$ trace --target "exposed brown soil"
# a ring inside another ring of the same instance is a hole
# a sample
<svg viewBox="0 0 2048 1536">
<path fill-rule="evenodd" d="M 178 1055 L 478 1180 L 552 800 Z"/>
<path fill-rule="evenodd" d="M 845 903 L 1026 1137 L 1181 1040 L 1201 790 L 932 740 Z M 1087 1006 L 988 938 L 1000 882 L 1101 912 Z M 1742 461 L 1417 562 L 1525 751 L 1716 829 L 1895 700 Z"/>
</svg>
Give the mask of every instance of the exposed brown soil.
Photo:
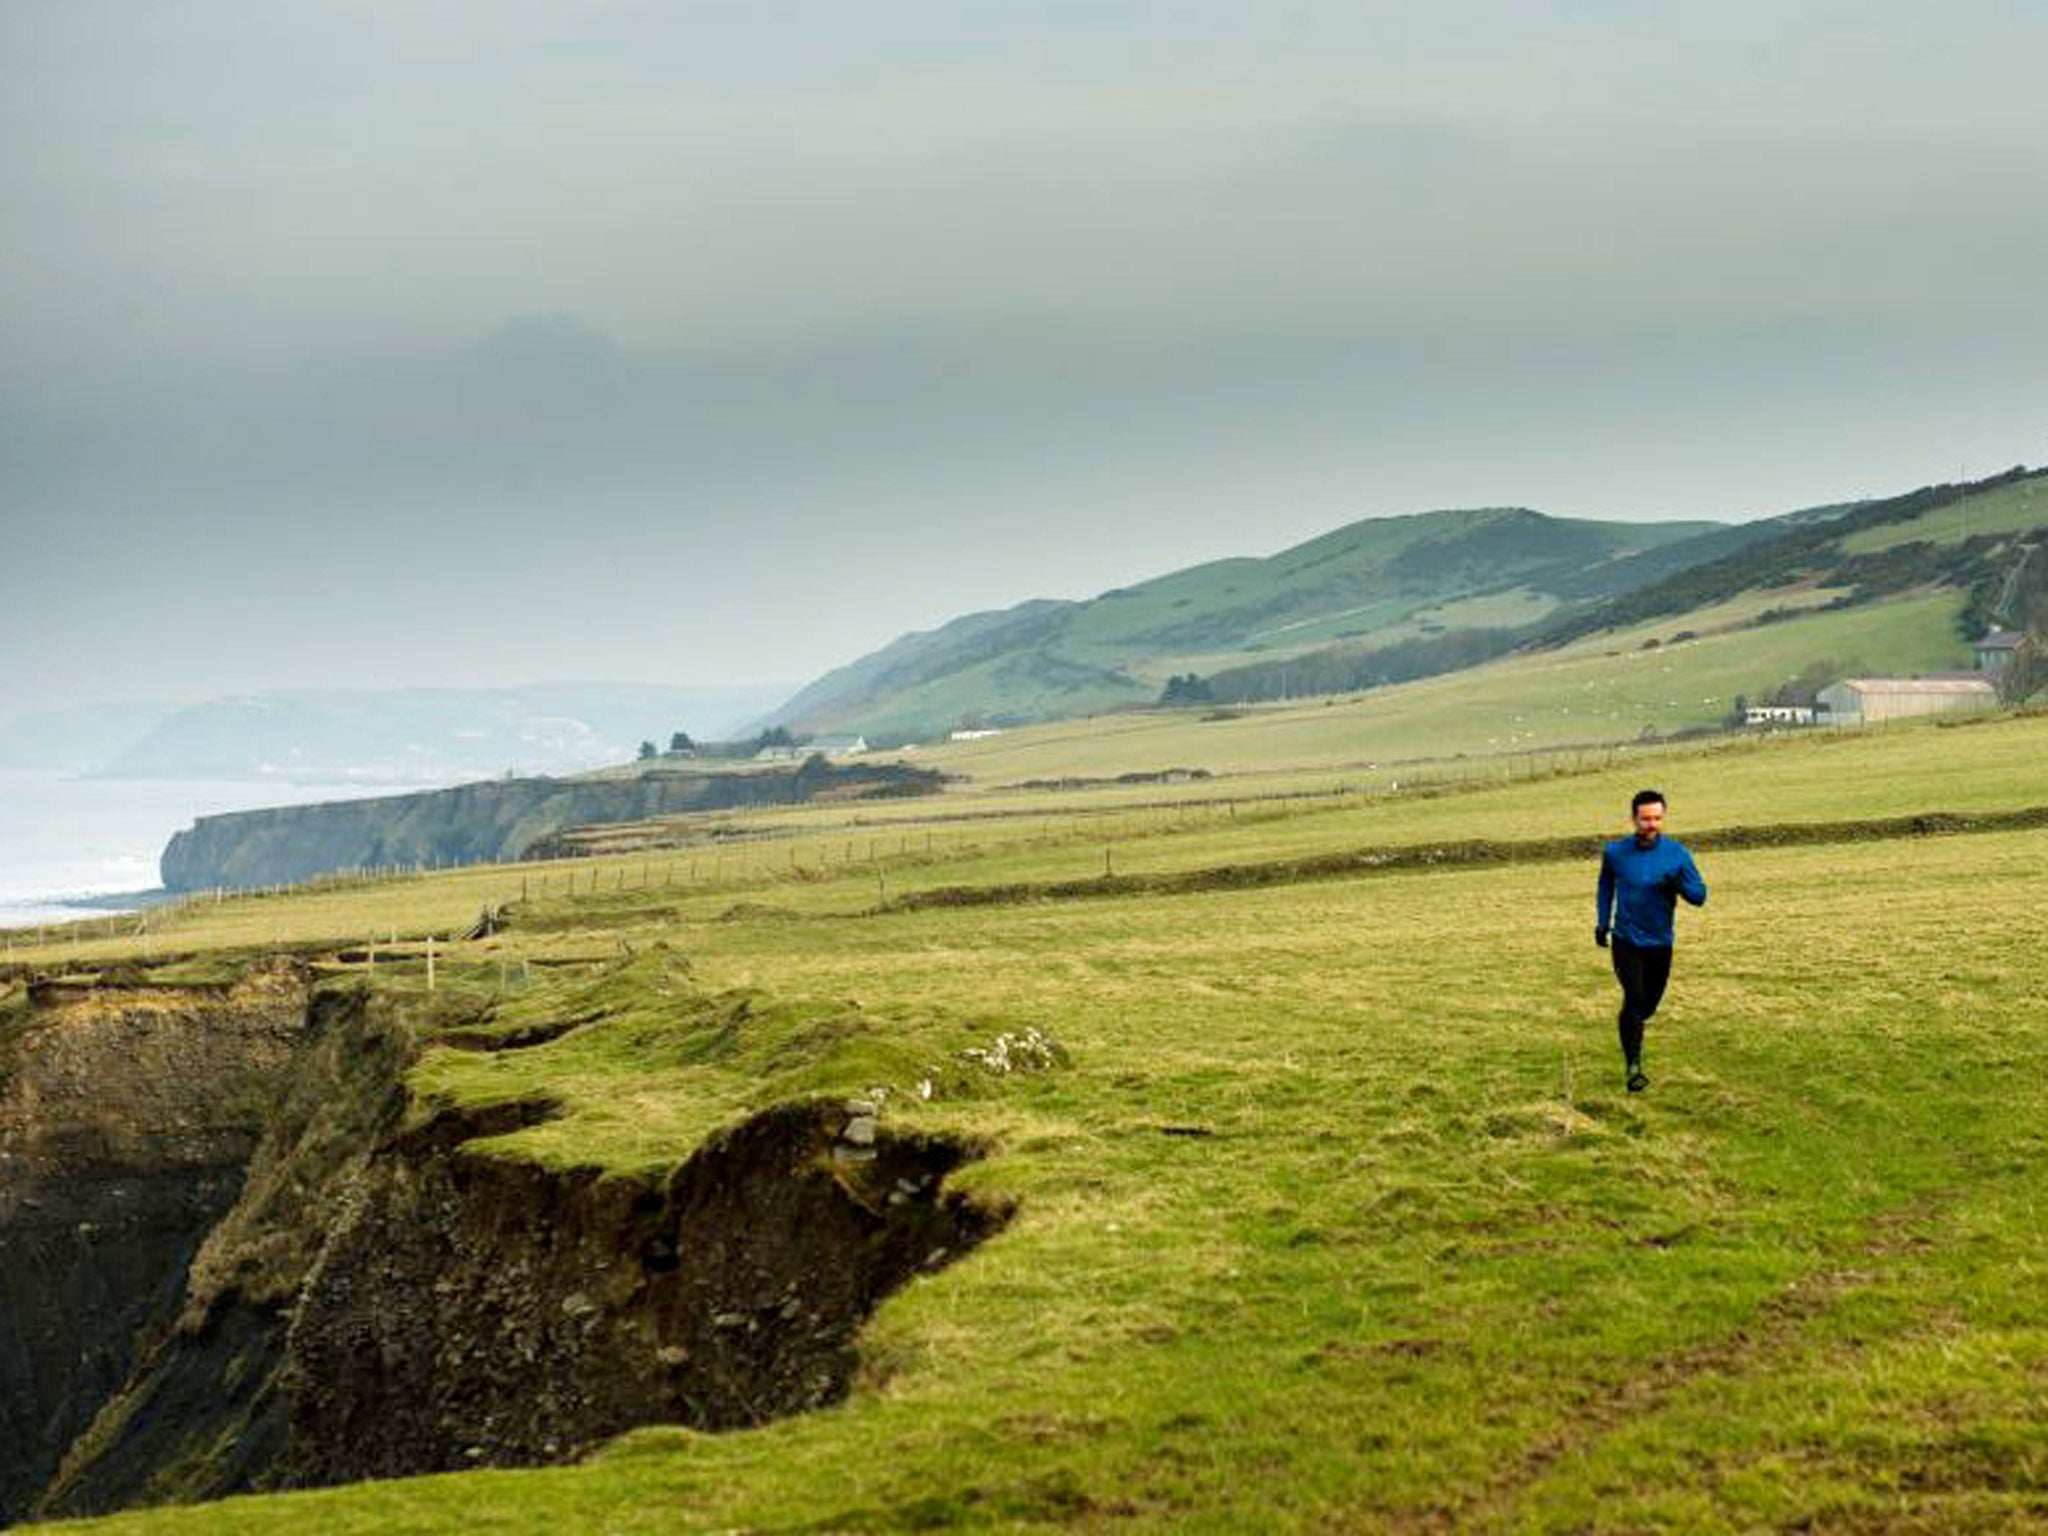
<svg viewBox="0 0 2048 1536">
<path fill-rule="evenodd" d="M 643 1177 L 548 1168 L 475 1147 L 557 1112 L 545 1099 L 408 1117 L 403 1074 L 418 1050 L 411 1021 L 391 1001 L 350 984 L 315 990 L 305 968 L 279 961 L 230 986 L 193 989 L 69 977 L 0 1017 L 0 1319 L 0 1520 L 485 1465 L 514 1466 L 568 1458 L 638 1423 L 671 1422 L 716 1431 L 835 1402 L 854 1379 L 856 1333 L 882 1299 L 917 1275 L 952 1263 L 1004 1226 L 1011 1212 L 946 1190 L 945 1179 L 976 1150 L 956 1141 L 890 1133 L 869 1104 L 808 1101 L 774 1107 L 714 1136 L 677 1167 Z M 542 1027 L 531 1040 L 469 1031 L 472 1048 L 515 1049 L 561 1031 Z"/>
<path fill-rule="evenodd" d="M 710 1430 L 748 1425 L 837 1401 L 852 1379 L 855 1331 L 882 1298 L 918 1273 L 950 1263 L 1000 1228 L 1008 1215 L 942 1192 L 944 1176 L 968 1154 L 954 1143 L 899 1136 L 856 1147 L 842 1138 L 856 1117 L 835 1103 L 782 1105 L 716 1137 L 666 1177 L 641 1180 L 469 1155 L 463 1144 L 490 1127 L 463 1115 L 438 1119 L 380 1153 L 352 1210 L 332 1234 L 300 1300 L 286 1370 L 293 1429 L 278 1481 L 294 1485 L 473 1466 L 523 1464 L 564 1458 L 637 1423 L 676 1422 Z"/>
<path fill-rule="evenodd" d="M 264 1135 L 264 1111 L 306 1028 L 308 981 L 301 968 L 285 963 L 258 967 L 232 988 L 152 986 L 74 978 L 32 986 L 27 1007 L 0 1021 L 0 1306 L 0 1525 L 24 1513 L 55 1473 L 62 1453 L 178 1316 L 188 1263 L 240 1194 L 245 1167 Z"/>
</svg>

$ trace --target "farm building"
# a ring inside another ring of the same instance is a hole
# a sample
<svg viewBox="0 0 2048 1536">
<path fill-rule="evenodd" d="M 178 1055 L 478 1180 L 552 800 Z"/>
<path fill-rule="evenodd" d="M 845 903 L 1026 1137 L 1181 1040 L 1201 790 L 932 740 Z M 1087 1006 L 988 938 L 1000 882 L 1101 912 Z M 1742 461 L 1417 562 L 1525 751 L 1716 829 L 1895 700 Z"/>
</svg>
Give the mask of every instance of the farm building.
<svg viewBox="0 0 2048 1536">
<path fill-rule="evenodd" d="M 1993 628 L 1973 644 L 1974 665 L 1981 671 L 1996 671 L 2010 664 L 2024 636 L 2018 632 L 2001 628 Z"/>
<path fill-rule="evenodd" d="M 825 755 L 828 759 L 866 754 L 868 745 L 864 737 L 859 735 L 821 735 L 810 740 L 804 748 L 805 753 Z"/>
<path fill-rule="evenodd" d="M 1835 725 L 1867 725 L 1913 716 L 1983 709 L 1997 704 L 1996 690 L 1985 678 L 1938 678 L 1851 678 L 1822 689 L 1816 698 L 1826 722 Z"/>
<path fill-rule="evenodd" d="M 1744 724 L 1749 727 L 1796 726 L 1807 726 L 1815 723 L 1815 710 L 1810 706 L 1748 706 L 1745 710 Z"/>
</svg>

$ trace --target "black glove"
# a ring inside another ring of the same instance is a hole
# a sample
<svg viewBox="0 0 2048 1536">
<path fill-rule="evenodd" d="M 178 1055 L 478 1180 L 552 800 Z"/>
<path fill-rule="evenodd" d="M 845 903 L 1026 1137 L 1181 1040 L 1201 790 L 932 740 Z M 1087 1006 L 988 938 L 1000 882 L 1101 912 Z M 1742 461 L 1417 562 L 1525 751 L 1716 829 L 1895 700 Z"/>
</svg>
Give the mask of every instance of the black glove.
<svg viewBox="0 0 2048 1536">
<path fill-rule="evenodd" d="M 1595 938 L 1596 946 L 1604 949 L 1608 947 L 1610 930 L 1602 925 L 1595 928 Z"/>
</svg>

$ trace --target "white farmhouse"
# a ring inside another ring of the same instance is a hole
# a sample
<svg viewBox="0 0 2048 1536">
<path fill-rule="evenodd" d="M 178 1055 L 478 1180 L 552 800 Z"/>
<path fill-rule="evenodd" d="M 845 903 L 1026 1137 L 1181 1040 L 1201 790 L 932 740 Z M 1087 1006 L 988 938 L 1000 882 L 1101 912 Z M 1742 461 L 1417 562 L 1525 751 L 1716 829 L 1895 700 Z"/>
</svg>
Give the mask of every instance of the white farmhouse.
<svg viewBox="0 0 2048 1536">
<path fill-rule="evenodd" d="M 863 755 L 870 749 L 863 735 L 823 735 L 811 739 L 802 750 L 808 754 L 820 754 L 828 758 L 839 758 Z"/>
</svg>

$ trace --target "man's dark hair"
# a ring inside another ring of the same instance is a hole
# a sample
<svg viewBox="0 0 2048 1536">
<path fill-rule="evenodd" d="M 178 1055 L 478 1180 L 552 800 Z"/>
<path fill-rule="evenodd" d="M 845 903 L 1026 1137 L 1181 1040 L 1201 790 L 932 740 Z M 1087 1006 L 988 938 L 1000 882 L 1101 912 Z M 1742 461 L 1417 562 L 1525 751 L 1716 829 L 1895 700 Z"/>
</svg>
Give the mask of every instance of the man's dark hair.
<svg viewBox="0 0 2048 1536">
<path fill-rule="evenodd" d="M 1666 798 L 1660 790 L 1646 788 L 1638 791 L 1632 799 L 1630 809 L 1632 815 L 1644 805 L 1650 803 L 1666 804 Z"/>
</svg>

